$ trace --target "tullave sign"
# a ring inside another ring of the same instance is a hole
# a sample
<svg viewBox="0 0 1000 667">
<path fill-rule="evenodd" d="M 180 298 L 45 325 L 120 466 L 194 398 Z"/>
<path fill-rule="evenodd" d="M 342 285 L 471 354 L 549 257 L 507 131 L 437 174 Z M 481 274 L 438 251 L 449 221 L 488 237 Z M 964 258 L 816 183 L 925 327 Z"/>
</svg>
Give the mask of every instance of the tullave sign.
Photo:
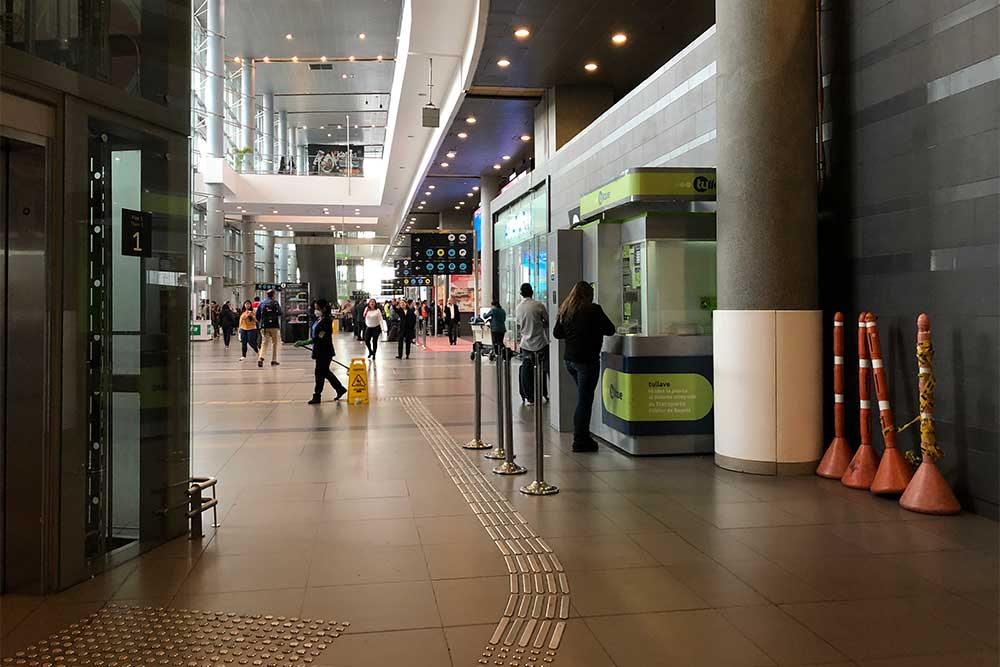
<svg viewBox="0 0 1000 667">
<path fill-rule="evenodd" d="M 714 201 L 716 194 L 716 178 L 715 169 L 638 168 L 624 171 L 619 177 L 594 191 L 583 196 L 580 201 L 580 220 L 584 221 L 602 212 L 623 204 L 644 201 L 699 200 Z"/>
<path fill-rule="evenodd" d="M 639 357 L 626 359 L 605 353 L 602 360 L 602 419 L 605 424 L 624 434 L 636 436 L 712 433 L 714 393 L 712 385 L 711 357 Z M 628 372 L 640 369 L 644 372 Z"/>
</svg>

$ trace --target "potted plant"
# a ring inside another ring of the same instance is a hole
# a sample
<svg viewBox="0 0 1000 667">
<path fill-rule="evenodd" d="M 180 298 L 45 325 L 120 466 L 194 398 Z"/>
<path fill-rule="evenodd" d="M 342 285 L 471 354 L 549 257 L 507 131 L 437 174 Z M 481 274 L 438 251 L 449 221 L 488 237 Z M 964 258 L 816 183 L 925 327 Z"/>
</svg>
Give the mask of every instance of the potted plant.
<svg viewBox="0 0 1000 667">
<path fill-rule="evenodd" d="M 252 147 L 243 147 L 245 148 L 232 149 L 232 153 L 234 160 L 234 167 L 237 172 L 242 172 L 245 159 L 248 155 L 252 153 Z"/>
</svg>

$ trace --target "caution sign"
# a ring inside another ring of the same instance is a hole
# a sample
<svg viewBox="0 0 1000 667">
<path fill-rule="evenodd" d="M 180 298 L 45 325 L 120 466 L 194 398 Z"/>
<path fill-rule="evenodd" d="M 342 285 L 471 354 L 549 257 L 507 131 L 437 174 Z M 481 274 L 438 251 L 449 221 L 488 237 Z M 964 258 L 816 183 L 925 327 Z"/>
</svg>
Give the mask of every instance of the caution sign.
<svg viewBox="0 0 1000 667">
<path fill-rule="evenodd" d="M 348 369 L 348 400 L 350 404 L 369 404 L 368 385 L 368 380 L 366 362 L 365 358 L 353 358 Z"/>
</svg>

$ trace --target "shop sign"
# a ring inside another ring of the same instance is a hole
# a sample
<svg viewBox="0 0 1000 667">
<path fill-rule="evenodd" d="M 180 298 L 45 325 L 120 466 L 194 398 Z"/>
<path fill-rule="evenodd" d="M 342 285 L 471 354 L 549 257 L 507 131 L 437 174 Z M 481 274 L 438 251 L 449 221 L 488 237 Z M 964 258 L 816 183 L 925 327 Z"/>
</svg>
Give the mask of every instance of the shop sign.
<svg viewBox="0 0 1000 667">
<path fill-rule="evenodd" d="M 616 179 L 596 190 L 583 196 L 580 201 L 580 217 L 585 220 L 598 213 L 623 204 L 642 201 L 697 200 L 713 200 L 716 194 L 716 177 L 714 169 L 689 170 L 668 168 L 646 168 L 627 171 Z"/>
<path fill-rule="evenodd" d="M 601 387 L 602 395 L 602 421 L 625 435 L 657 435 L 711 433 L 713 429 L 713 417 L 714 393 L 711 380 L 711 357 L 641 357 L 626 359 L 604 353 Z M 622 361 L 626 362 L 626 368 L 632 361 L 646 372 L 630 372 L 623 367 Z"/>
</svg>

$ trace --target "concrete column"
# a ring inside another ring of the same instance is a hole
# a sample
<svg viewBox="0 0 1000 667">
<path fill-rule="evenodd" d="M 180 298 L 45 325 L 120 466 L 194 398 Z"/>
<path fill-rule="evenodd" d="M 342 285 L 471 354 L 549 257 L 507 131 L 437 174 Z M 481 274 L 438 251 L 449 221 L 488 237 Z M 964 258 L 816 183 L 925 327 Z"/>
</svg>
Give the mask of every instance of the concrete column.
<svg viewBox="0 0 1000 667">
<path fill-rule="evenodd" d="M 287 111 L 280 111 L 278 117 L 278 154 L 275 160 L 279 169 L 283 160 L 284 160 L 287 169 L 288 141 L 288 134 Z"/>
<path fill-rule="evenodd" d="M 275 282 L 280 283 L 290 281 L 288 275 L 289 253 L 289 245 L 281 242 L 277 245 L 277 262 L 275 266 Z M 286 236 L 286 232 L 280 232 L 279 235 Z"/>
<path fill-rule="evenodd" d="M 264 282 L 272 283 L 276 282 L 275 273 L 275 252 L 274 233 L 269 231 L 264 237 L 263 254 Z"/>
<path fill-rule="evenodd" d="M 243 68 L 241 78 L 241 143 L 240 148 L 251 148 L 251 153 L 245 156 L 243 164 L 243 173 L 252 173 L 255 160 L 255 125 L 256 121 L 255 94 L 255 66 L 251 57 L 245 55 L 242 59 Z"/>
<path fill-rule="evenodd" d="M 821 312 L 817 308 L 817 215 L 815 171 L 816 59 L 815 6 L 798 0 L 716 0 L 718 58 L 717 73 L 718 121 L 718 309 L 714 316 L 715 445 L 717 465 L 731 469 L 765 474 L 813 472 L 822 444 Z"/>
<path fill-rule="evenodd" d="M 480 187 L 481 231 L 482 237 L 481 264 L 480 303 L 485 307 L 489 306 L 493 299 L 497 298 L 496 281 L 496 269 L 494 262 L 493 217 L 491 211 L 491 201 L 500 194 L 501 180 L 498 176 L 482 176 L 479 183 Z"/>
<path fill-rule="evenodd" d="M 242 248 L 241 271 L 241 300 L 253 299 L 256 280 L 256 251 L 254 221 L 251 216 L 243 216 L 241 226 Z"/>
<path fill-rule="evenodd" d="M 276 173 L 277 169 L 277 165 L 274 157 L 274 117 L 273 112 L 274 108 L 273 93 L 265 93 L 262 97 L 262 131 L 263 149 L 262 162 L 260 166 L 261 173 Z"/>
<path fill-rule="evenodd" d="M 290 124 L 287 129 L 286 150 L 286 173 L 294 173 L 291 167 L 292 159 L 296 155 L 297 135 L 298 129 L 291 125 Z"/>
<path fill-rule="evenodd" d="M 287 280 L 291 282 L 296 282 L 298 279 L 298 265 L 297 248 L 289 244 L 288 249 Z"/>
<path fill-rule="evenodd" d="M 336 270 L 336 246 L 332 245 L 296 245 L 296 254 L 302 281 L 310 284 L 310 292 L 313 298 L 324 298 L 332 303 L 338 299 L 338 290 Z M 310 234 L 310 236 L 324 236 L 320 234 Z"/>
<path fill-rule="evenodd" d="M 206 110 L 207 159 L 224 159 L 224 93 L 225 69 L 223 41 L 224 35 L 224 0 L 207 0 L 207 53 L 204 97 Z M 221 184 L 206 184 L 206 260 L 205 273 L 209 280 L 209 298 L 221 304 L 224 300 L 224 234 L 223 189 Z"/>
<path fill-rule="evenodd" d="M 308 156 L 308 138 L 307 131 L 300 131 L 297 143 L 297 149 L 298 153 L 297 162 L 298 174 L 303 175 L 308 175 L 309 171 Z"/>
</svg>

